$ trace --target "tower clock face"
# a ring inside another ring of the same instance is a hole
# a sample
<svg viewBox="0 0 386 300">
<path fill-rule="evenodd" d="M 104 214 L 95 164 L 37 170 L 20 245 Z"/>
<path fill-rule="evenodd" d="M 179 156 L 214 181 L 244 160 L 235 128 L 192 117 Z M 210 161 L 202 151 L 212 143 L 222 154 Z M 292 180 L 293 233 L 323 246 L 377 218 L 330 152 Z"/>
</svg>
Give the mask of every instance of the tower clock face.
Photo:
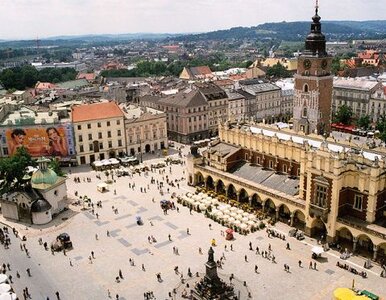
<svg viewBox="0 0 386 300">
<path fill-rule="evenodd" d="M 324 69 L 326 69 L 328 65 L 328 63 L 326 59 L 323 59 L 321 63 L 321 67 Z"/>
<path fill-rule="evenodd" d="M 305 69 L 310 69 L 311 67 L 311 61 L 309 59 L 305 59 L 303 62 L 303 65 Z"/>
</svg>

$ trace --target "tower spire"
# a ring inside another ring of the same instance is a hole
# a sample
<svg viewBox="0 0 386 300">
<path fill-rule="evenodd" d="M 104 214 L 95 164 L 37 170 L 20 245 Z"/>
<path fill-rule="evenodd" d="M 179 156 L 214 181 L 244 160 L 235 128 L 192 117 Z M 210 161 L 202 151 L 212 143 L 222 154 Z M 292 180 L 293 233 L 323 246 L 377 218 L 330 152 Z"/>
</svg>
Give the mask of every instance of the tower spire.
<svg viewBox="0 0 386 300">
<path fill-rule="evenodd" d="M 318 13 L 319 5 L 319 1 L 317 0 L 316 0 L 315 9 L 316 16 Z"/>
</svg>

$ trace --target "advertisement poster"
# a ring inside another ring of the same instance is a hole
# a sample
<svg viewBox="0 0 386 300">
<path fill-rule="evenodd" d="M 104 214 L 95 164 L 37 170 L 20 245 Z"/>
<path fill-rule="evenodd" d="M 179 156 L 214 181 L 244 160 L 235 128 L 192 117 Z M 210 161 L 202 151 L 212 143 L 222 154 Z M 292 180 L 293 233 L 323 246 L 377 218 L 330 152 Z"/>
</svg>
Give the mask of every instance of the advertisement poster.
<svg viewBox="0 0 386 300">
<path fill-rule="evenodd" d="M 74 153 L 73 144 L 69 139 L 73 138 L 68 136 L 70 132 L 65 126 L 52 126 L 50 127 L 15 127 L 6 131 L 6 137 L 9 154 L 11 157 L 19 147 L 24 147 L 32 157 L 45 156 L 66 157 Z"/>
</svg>

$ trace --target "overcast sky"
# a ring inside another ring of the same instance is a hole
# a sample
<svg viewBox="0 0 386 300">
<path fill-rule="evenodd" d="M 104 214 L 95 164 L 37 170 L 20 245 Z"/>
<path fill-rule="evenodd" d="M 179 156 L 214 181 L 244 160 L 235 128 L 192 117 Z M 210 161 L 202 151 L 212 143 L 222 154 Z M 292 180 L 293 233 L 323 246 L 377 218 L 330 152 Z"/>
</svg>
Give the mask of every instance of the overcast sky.
<svg viewBox="0 0 386 300">
<path fill-rule="evenodd" d="M 98 34 L 105 33 L 132 33 L 145 32 L 162 33 L 203 32 L 239 26 L 254 26 L 265 22 L 288 21 L 310 20 L 314 10 L 315 0 L 0 0 L 1 13 L 0 18 L 0 39 L 18 38 L 38 38 L 61 35 Z M 385 0 L 320 0 L 320 8 L 319 13 L 323 20 L 376 20 L 385 19 Z"/>
</svg>

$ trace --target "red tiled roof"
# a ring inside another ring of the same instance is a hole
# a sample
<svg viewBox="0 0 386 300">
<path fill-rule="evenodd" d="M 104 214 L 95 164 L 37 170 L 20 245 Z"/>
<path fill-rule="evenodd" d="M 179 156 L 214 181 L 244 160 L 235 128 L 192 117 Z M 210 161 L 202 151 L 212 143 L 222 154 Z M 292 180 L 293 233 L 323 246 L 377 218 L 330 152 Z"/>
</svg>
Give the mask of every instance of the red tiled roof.
<svg viewBox="0 0 386 300">
<path fill-rule="evenodd" d="M 56 87 L 55 84 L 48 82 L 37 82 L 35 86 L 36 89 L 43 89 L 41 90 L 48 89 L 52 89 Z"/>
<path fill-rule="evenodd" d="M 95 74 L 93 73 L 79 73 L 77 77 L 77 79 L 85 79 L 89 81 L 91 81 L 95 80 Z"/>
<path fill-rule="evenodd" d="M 92 120 L 105 119 L 119 117 L 123 117 L 124 113 L 121 110 L 116 102 L 110 101 L 112 102 L 105 102 L 89 104 L 78 105 L 72 107 L 72 122 L 79 122 Z"/>
<path fill-rule="evenodd" d="M 191 67 L 190 70 L 193 75 L 194 76 L 207 75 L 212 74 L 212 73 L 211 69 L 207 66 L 199 66 L 195 67 Z"/>
</svg>

